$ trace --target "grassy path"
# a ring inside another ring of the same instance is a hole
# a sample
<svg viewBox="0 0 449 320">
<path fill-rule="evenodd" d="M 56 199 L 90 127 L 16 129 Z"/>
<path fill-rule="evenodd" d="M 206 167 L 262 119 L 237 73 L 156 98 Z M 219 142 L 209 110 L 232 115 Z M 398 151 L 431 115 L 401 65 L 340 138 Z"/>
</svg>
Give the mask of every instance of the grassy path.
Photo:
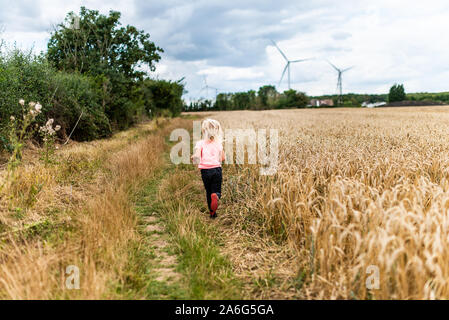
<svg viewBox="0 0 449 320">
<path fill-rule="evenodd" d="M 163 212 L 157 200 L 158 187 L 161 182 L 167 176 L 167 170 L 161 169 L 155 178 L 145 184 L 143 188 L 134 195 L 134 199 L 135 210 L 138 217 L 138 222 L 137 227 L 140 238 L 133 247 L 129 265 L 129 271 L 130 277 L 128 278 L 125 286 L 130 293 L 129 298 L 142 296 L 148 299 L 184 299 L 188 298 L 186 290 L 186 282 L 183 276 L 177 270 L 178 264 L 176 255 L 173 251 L 173 247 L 170 241 L 170 237 L 166 234 L 165 226 L 161 218 Z"/>
<path fill-rule="evenodd" d="M 222 255 L 220 251 L 223 241 L 217 228 L 216 221 L 211 221 L 204 208 L 201 180 L 194 166 L 172 165 L 169 159 L 169 151 L 170 143 L 166 141 L 167 148 L 164 154 L 164 164 L 160 167 L 156 176 L 145 184 L 143 188 L 134 195 L 135 210 L 138 215 L 138 228 L 141 240 L 134 246 L 129 265 L 129 277 L 123 288 L 129 297 L 142 295 L 149 299 L 237 299 L 241 297 L 240 284 L 236 279 L 232 271 L 232 266 L 228 258 Z M 185 126 L 192 122 L 186 121 Z"/>
</svg>

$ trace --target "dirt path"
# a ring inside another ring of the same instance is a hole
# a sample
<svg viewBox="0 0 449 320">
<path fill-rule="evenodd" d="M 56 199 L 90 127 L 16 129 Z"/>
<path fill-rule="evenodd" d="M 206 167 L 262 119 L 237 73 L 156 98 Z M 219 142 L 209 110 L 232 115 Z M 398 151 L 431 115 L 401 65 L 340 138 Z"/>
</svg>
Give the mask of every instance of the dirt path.
<svg viewBox="0 0 449 320">
<path fill-rule="evenodd" d="M 139 251 L 142 259 L 140 261 L 142 269 L 147 280 L 145 284 L 145 291 L 144 295 L 150 299 L 186 299 L 185 282 L 181 273 L 177 270 L 178 264 L 177 258 L 165 226 L 160 216 L 163 214 L 162 208 L 158 206 L 157 195 L 161 181 L 165 178 L 166 172 L 162 171 L 157 178 L 148 183 L 136 196 L 135 209 L 138 215 L 138 230 L 141 237 L 141 242 L 139 247 Z"/>
<path fill-rule="evenodd" d="M 239 172 L 225 167 L 224 194 L 217 220 L 211 220 L 208 216 L 201 179 L 196 168 L 191 165 L 172 165 L 168 157 L 170 144 L 168 140 L 163 163 L 158 172 L 135 196 L 135 210 L 138 215 L 138 229 L 141 239 L 133 265 L 139 267 L 140 284 L 131 284 L 130 288 L 143 290 L 141 296 L 151 299 L 289 299 L 298 298 L 298 290 L 301 285 L 301 278 L 298 283 L 292 266 L 293 261 L 286 247 L 275 243 L 270 237 L 256 236 L 251 217 L 236 197 L 240 193 L 245 181 L 239 181 Z M 189 120 L 179 125 L 188 129 Z"/>
</svg>

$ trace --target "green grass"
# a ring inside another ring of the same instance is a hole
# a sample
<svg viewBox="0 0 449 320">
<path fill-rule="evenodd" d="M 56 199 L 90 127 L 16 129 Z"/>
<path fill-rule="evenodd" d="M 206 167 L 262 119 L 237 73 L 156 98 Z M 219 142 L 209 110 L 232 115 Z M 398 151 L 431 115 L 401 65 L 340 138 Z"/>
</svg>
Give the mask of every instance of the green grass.
<svg viewBox="0 0 449 320">
<path fill-rule="evenodd" d="M 234 276 L 230 260 L 220 252 L 220 248 L 223 244 L 223 240 L 219 235 L 216 224 L 220 222 L 219 218 L 215 220 L 210 220 L 206 207 L 205 194 L 201 183 L 201 179 L 196 172 L 197 169 L 190 165 L 170 165 L 166 167 L 167 175 L 160 187 L 159 198 L 155 205 L 163 212 L 161 217 L 175 246 L 175 251 L 178 256 L 178 270 L 184 275 L 188 282 L 189 299 L 238 299 L 242 297 L 241 284 Z M 168 154 L 166 154 L 166 163 L 169 163 Z"/>
<path fill-rule="evenodd" d="M 217 236 L 219 234 L 214 224 L 220 222 L 210 220 L 204 213 L 204 204 L 197 199 L 203 199 L 203 195 L 198 194 L 197 190 L 191 190 L 182 201 L 177 197 L 171 198 L 162 198 L 166 213 L 163 218 L 166 224 L 169 233 L 176 245 L 176 251 L 179 256 L 179 269 L 187 278 L 189 282 L 189 293 L 191 299 L 236 299 L 240 298 L 238 281 L 234 277 L 229 259 L 220 253 L 220 248 L 223 240 Z M 184 189 L 183 181 L 194 179 L 199 179 L 192 174 L 178 171 L 173 177 L 172 182 L 179 180 L 180 184 L 168 184 L 168 188 Z"/>
<path fill-rule="evenodd" d="M 160 208 L 156 198 L 158 190 L 158 186 L 167 173 L 166 170 L 160 170 L 156 177 L 147 183 L 138 193 L 134 195 L 135 210 L 138 215 L 139 223 L 138 227 L 140 239 L 132 244 L 130 248 L 129 261 L 127 267 L 126 277 L 117 290 L 119 294 L 129 299 L 144 298 L 153 300 L 162 299 L 187 299 L 189 298 L 184 281 L 157 281 L 157 269 L 162 266 L 158 263 L 158 258 L 153 245 L 154 238 L 152 238 L 150 233 L 143 231 L 146 225 L 145 218 L 149 216 L 154 212 L 159 212 Z"/>
<path fill-rule="evenodd" d="M 242 297 L 241 284 L 234 276 L 230 260 L 220 252 L 220 248 L 223 244 L 223 240 L 219 235 L 216 224 L 221 220 L 212 221 L 208 217 L 204 192 L 195 168 L 189 165 L 182 165 L 176 166 L 170 163 L 168 149 L 172 144 L 166 139 L 167 149 L 164 155 L 165 165 L 159 169 L 157 176 L 147 183 L 134 197 L 134 201 L 139 219 L 139 230 L 142 241 L 134 243 L 130 253 L 131 258 L 128 265 L 127 278 L 117 291 L 129 298 L 143 296 L 148 299 L 238 299 Z M 181 279 L 162 282 L 155 279 L 158 266 L 157 257 L 153 249 L 151 233 L 145 232 L 145 217 L 152 215 L 158 217 L 158 223 L 165 228 L 165 236 L 169 244 L 165 251 L 170 255 L 174 254 L 177 259 L 176 271 L 182 275 Z"/>
</svg>

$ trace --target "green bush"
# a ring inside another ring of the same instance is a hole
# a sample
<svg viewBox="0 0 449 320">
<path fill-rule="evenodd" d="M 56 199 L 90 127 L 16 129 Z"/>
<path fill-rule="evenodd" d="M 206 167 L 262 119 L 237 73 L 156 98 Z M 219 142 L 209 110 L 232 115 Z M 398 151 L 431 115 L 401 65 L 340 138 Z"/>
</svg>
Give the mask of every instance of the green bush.
<svg viewBox="0 0 449 320">
<path fill-rule="evenodd" d="M 111 133 L 111 127 L 108 119 L 102 108 L 99 97 L 94 81 L 85 76 L 80 75 L 75 73 L 69 74 L 62 72 L 57 72 L 53 78 L 52 85 L 55 94 L 52 100 L 52 107 L 47 113 L 48 117 L 54 118 L 57 123 L 61 125 L 62 129 L 65 134 L 69 134 L 76 124 L 77 121 L 80 120 L 72 136 L 74 140 L 82 141 L 95 139 L 109 136 Z"/>
<path fill-rule="evenodd" d="M 21 98 L 27 101 L 38 101 L 47 108 L 52 94 L 50 89 L 51 85 L 51 80 L 54 76 L 54 72 L 42 56 L 36 56 L 29 52 L 28 54 L 15 49 L 0 57 L 0 116 L 1 126 L 4 127 L 11 116 L 18 118 L 22 117 L 22 109 L 18 102 Z"/>
<path fill-rule="evenodd" d="M 101 104 L 100 88 L 96 84 L 94 79 L 74 73 L 56 72 L 43 56 L 38 56 L 15 49 L 0 56 L 0 149 L 10 149 L 6 132 L 10 117 L 14 116 L 17 120 L 23 117 L 23 109 L 19 104 L 19 100 L 40 102 L 43 106 L 42 113 L 37 116 L 36 123 L 41 126 L 50 118 L 54 118 L 56 123 L 62 127 L 59 133 L 60 137 L 66 137 L 73 129 L 83 109 L 83 115 L 71 138 L 78 140 L 89 140 L 104 137 L 111 134 L 111 127 Z"/>
<path fill-rule="evenodd" d="M 175 81 L 159 80 L 147 79 L 142 82 L 141 89 L 141 94 L 144 106 L 149 116 L 158 116 L 162 115 L 167 116 L 176 116 L 180 114 L 184 107 L 184 103 L 182 99 L 182 96 L 184 92 L 184 85 L 179 81 L 173 82 Z"/>
</svg>

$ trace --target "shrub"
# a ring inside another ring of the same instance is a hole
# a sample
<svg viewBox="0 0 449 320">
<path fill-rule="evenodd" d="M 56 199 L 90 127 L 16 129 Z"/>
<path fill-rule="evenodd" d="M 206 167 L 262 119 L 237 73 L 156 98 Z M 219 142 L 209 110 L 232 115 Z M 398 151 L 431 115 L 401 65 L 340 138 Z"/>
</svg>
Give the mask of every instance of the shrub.
<svg viewBox="0 0 449 320">
<path fill-rule="evenodd" d="M 39 102 L 43 105 L 42 113 L 36 117 L 36 123 L 41 126 L 45 124 L 48 118 L 54 118 L 57 123 L 61 125 L 59 137 L 65 137 L 71 132 L 83 110 L 83 114 L 72 137 L 76 140 L 89 140 L 109 136 L 111 132 L 111 127 L 103 109 L 101 102 L 102 97 L 100 93 L 101 89 L 92 78 L 74 73 L 56 72 L 43 56 L 36 56 L 31 53 L 14 49 L 0 57 L 0 149 L 11 151 L 11 143 L 8 136 L 8 126 L 11 115 L 18 119 L 22 116 L 22 107 L 16 102 L 21 99 Z M 34 136 L 39 140 L 39 134 Z"/>
<path fill-rule="evenodd" d="M 28 101 L 38 101 L 47 107 L 52 94 L 50 87 L 54 72 L 42 56 L 34 56 L 31 52 L 25 53 L 15 49 L 0 58 L 0 125 L 4 128 L 11 116 L 17 117 L 21 116 L 22 110 L 21 106 L 17 102 L 21 99 Z"/>
<path fill-rule="evenodd" d="M 141 91 L 143 102 L 146 110 L 150 116 L 165 115 L 177 116 L 182 112 L 184 105 L 182 98 L 184 91 L 184 85 L 179 81 L 155 80 L 151 79 L 147 79 L 142 82 Z"/>
<path fill-rule="evenodd" d="M 98 93 L 98 89 L 95 84 L 93 79 L 75 73 L 71 74 L 59 72 L 55 74 L 52 83 L 52 88 L 55 93 L 52 100 L 53 106 L 48 112 L 48 116 L 55 119 L 62 126 L 62 131 L 65 135 L 69 135 L 79 118 L 79 122 L 71 138 L 79 141 L 90 140 L 111 135 L 111 127 L 108 119 L 102 107 Z M 80 119 L 81 112 L 83 112 L 83 116 Z"/>
</svg>

